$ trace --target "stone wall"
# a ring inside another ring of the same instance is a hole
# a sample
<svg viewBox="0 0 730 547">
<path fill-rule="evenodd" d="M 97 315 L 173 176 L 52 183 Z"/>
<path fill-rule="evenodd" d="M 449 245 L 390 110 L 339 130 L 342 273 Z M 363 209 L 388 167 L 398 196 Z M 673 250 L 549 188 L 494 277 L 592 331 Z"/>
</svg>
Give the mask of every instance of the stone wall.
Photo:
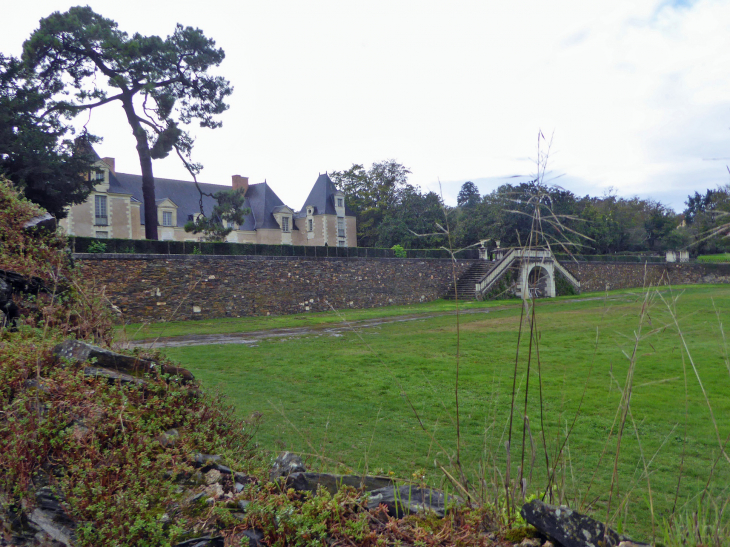
<svg viewBox="0 0 730 547">
<path fill-rule="evenodd" d="M 124 322 L 162 321 L 262 315 L 275 315 L 345 308 L 363 308 L 428 301 L 442 297 L 451 282 L 452 262 L 447 259 L 387 259 L 169 255 L 114 255 L 76 254 L 75 258 L 88 278 L 103 286 L 112 303 L 122 310 Z M 458 276 L 472 264 L 473 260 L 459 260 L 456 265 Z"/>
<path fill-rule="evenodd" d="M 581 292 L 586 292 L 633 288 L 668 283 L 672 285 L 707 283 L 730 283 L 730 264 L 672 263 L 627 263 L 571 262 L 566 261 L 560 263 L 581 281 Z"/>
</svg>

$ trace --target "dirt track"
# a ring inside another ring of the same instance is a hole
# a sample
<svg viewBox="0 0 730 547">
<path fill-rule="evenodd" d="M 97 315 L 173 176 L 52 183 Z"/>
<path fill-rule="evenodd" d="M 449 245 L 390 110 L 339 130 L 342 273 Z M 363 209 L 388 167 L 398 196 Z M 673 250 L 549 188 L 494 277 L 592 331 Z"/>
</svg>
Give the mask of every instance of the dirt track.
<svg viewBox="0 0 730 547">
<path fill-rule="evenodd" d="M 305 336 L 314 334 L 319 335 L 341 336 L 346 332 L 356 329 L 363 329 L 379 327 L 385 324 L 419 321 L 441 316 L 453 316 L 457 314 L 454 310 L 447 312 L 437 312 L 429 314 L 413 314 L 383 318 L 349 322 L 344 321 L 335 325 L 329 324 L 307 327 L 283 328 L 238 333 L 189 335 L 133 341 L 119 344 L 119 346 L 129 348 L 138 347 L 148 349 L 166 347 L 177 347 L 218 344 L 233 344 L 256 345 L 259 341 L 271 338 L 288 338 Z M 459 312 L 464 315 L 485 314 L 512 308 L 515 305 L 466 310 Z M 595 300 L 601 300 L 605 297 L 592 297 L 590 298 L 578 298 L 564 301 L 569 302 Z M 609 299 L 614 300 L 622 297 L 617 295 Z"/>
</svg>

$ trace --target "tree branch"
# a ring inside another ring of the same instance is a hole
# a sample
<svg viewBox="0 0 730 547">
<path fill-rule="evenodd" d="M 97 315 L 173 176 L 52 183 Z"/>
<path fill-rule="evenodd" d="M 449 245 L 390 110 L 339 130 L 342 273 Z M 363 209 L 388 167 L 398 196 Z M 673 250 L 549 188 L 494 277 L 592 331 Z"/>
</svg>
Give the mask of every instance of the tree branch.
<svg viewBox="0 0 730 547">
<path fill-rule="evenodd" d="M 85 105 L 58 104 L 46 110 L 41 116 L 41 119 L 52 112 L 67 109 L 79 111 L 90 109 L 106 104 L 115 100 L 120 100 L 125 94 L 121 93 L 110 97 L 108 97 L 98 102 Z"/>
</svg>

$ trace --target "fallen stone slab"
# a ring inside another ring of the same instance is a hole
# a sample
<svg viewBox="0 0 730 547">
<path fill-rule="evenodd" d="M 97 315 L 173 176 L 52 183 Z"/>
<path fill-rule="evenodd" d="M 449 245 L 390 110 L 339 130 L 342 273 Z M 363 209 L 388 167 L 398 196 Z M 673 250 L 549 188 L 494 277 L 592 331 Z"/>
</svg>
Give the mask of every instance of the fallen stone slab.
<svg viewBox="0 0 730 547">
<path fill-rule="evenodd" d="M 521 514 L 525 521 L 539 531 L 564 547 L 619 547 L 623 541 L 624 545 L 632 544 L 638 547 L 649 547 L 649 544 L 637 542 L 619 534 L 602 523 L 565 506 L 554 506 L 537 499 L 524 505 L 521 510 Z"/>
<path fill-rule="evenodd" d="M 409 514 L 432 513 L 441 518 L 445 515 L 447 503 L 461 503 L 460 498 L 453 496 L 446 496 L 443 492 L 427 488 L 422 488 L 411 485 L 399 486 L 401 487 L 390 486 L 371 491 L 367 503 L 368 509 L 375 509 L 382 504 L 386 506 L 389 515 L 398 519 Z"/>
<path fill-rule="evenodd" d="M 84 367 L 84 375 L 87 377 L 93 377 L 106 379 L 110 383 L 114 383 L 119 382 L 124 385 L 138 385 L 142 386 L 146 383 L 142 379 L 136 378 L 130 375 L 103 368 L 95 367 Z"/>
<path fill-rule="evenodd" d="M 54 347 L 53 354 L 59 358 L 64 358 L 76 362 L 85 362 L 95 358 L 95 366 L 101 368 L 108 369 L 133 376 L 148 374 L 153 374 L 157 372 L 178 376 L 185 382 L 190 382 L 194 380 L 193 374 L 181 367 L 159 364 L 153 361 L 119 353 L 77 340 L 68 339 Z"/>
<path fill-rule="evenodd" d="M 286 488 L 293 488 L 298 491 L 308 491 L 315 494 L 320 486 L 326 489 L 330 494 L 334 494 L 343 486 L 347 486 L 366 491 L 372 491 L 388 487 L 393 485 L 393 480 L 387 477 L 352 475 L 340 475 L 323 473 L 301 472 L 289 474 L 284 483 Z"/>
<path fill-rule="evenodd" d="M 177 543 L 172 547 L 224 547 L 224 538 L 221 536 L 201 536 L 203 537 L 194 538 Z"/>
</svg>

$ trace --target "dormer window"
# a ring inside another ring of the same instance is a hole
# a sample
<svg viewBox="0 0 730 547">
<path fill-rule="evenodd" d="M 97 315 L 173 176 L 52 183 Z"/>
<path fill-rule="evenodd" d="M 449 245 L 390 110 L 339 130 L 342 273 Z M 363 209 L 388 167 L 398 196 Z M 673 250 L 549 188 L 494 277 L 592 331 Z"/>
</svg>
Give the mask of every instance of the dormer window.
<svg viewBox="0 0 730 547">
<path fill-rule="evenodd" d="M 285 216 L 283 218 L 282 216 L 281 227 L 283 232 L 288 232 L 290 231 L 289 224 L 289 217 Z"/>
<path fill-rule="evenodd" d="M 337 200 L 337 207 L 344 207 L 344 199 L 340 197 L 338 197 Z"/>
<path fill-rule="evenodd" d="M 94 182 L 103 182 L 105 179 L 105 175 L 103 170 L 95 170 L 90 173 L 90 180 Z"/>
<path fill-rule="evenodd" d="M 164 198 L 157 201 L 157 214 L 158 226 L 169 227 L 176 227 L 178 222 L 177 213 L 177 205 L 169 198 Z M 168 231 L 164 232 L 168 234 Z"/>
</svg>

